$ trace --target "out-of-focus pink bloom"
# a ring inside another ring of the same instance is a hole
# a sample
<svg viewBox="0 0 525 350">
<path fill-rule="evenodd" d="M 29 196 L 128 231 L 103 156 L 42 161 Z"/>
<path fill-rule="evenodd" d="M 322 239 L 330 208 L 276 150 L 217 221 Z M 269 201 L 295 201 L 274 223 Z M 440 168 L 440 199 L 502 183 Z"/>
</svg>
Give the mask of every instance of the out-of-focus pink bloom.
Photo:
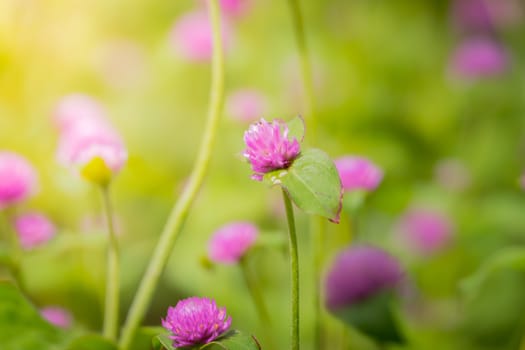
<svg viewBox="0 0 525 350">
<path fill-rule="evenodd" d="M 493 21 L 489 9 L 488 2 L 485 0 L 454 0 L 452 4 L 452 15 L 454 23 L 459 29 L 470 32 L 475 31 L 488 32 L 493 29 Z"/>
<path fill-rule="evenodd" d="M 492 39 L 477 37 L 479 38 L 469 39 L 461 44 L 452 55 L 451 67 L 453 72 L 459 76 L 464 78 L 473 79 L 500 75 L 505 72 L 509 65 L 509 58 L 504 48 Z"/>
<path fill-rule="evenodd" d="M 451 240 L 453 232 L 453 226 L 449 219 L 441 213 L 427 209 L 411 209 L 401 217 L 399 225 L 400 233 L 402 236 L 402 241 L 411 249 L 416 252 L 424 255 L 439 251 L 445 247 Z"/>
<path fill-rule="evenodd" d="M 104 108 L 95 100 L 89 96 L 77 93 L 75 94 L 67 95 L 61 99 L 55 109 L 53 117 L 56 124 L 60 132 L 64 133 L 74 129 L 78 129 L 89 128 L 92 124 L 96 123 L 104 125 L 108 125 Z"/>
<path fill-rule="evenodd" d="M 55 235 L 56 229 L 54 225 L 45 215 L 38 213 L 28 213 L 18 217 L 15 222 L 15 226 L 21 246 L 26 250 L 31 249 L 48 241 Z"/>
<path fill-rule="evenodd" d="M 372 191 L 376 189 L 382 181 L 383 175 L 383 171 L 371 161 L 363 157 L 353 156 L 346 156 L 338 158 L 334 161 L 342 183 L 343 189 L 346 191 L 359 190 Z"/>
<path fill-rule="evenodd" d="M 465 189 L 469 186 L 471 182 L 471 178 L 470 174 L 468 170 L 463 163 L 456 159 L 444 159 L 437 164 L 435 168 L 435 178 L 438 183 L 442 186 L 453 191 L 461 191 Z"/>
<path fill-rule="evenodd" d="M 251 5 L 252 0 L 221 0 L 220 3 L 222 11 L 226 14 L 230 16 L 237 17 L 244 15 L 249 9 Z"/>
<path fill-rule="evenodd" d="M 169 307 L 166 318 L 162 320 L 162 326 L 171 333 L 170 337 L 173 341 L 173 346 L 179 348 L 206 344 L 216 339 L 228 330 L 231 324 L 232 320 L 227 314 L 225 308 L 217 306 L 214 300 L 206 298 L 191 297 L 179 301 L 175 307 Z"/>
<path fill-rule="evenodd" d="M 36 191 L 37 183 L 37 176 L 35 170 L 25 158 L 15 153 L 7 151 L 0 151 L 0 209 L 5 207 L 22 201 L 28 198 Z"/>
<path fill-rule="evenodd" d="M 72 324 L 73 319 L 71 314 L 66 310 L 60 307 L 52 306 L 40 309 L 40 315 L 50 323 L 58 327 L 63 328 L 70 328 Z"/>
<path fill-rule="evenodd" d="M 208 253 L 210 260 L 216 263 L 230 264 L 237 263 L 253 245 L 257 239 L 259 232 L 258 228 L 254 225 L 248 222 L 235 222 L 224 226 L 217 230 L 210 239 L 208 246 Z"/>
<path fill-rule="evenodd" d="M 170 41 L 176 52 L 189 61 L 194 61 L 201 62 L 210 60 L 213 52 L 212 28 L 206 11 L 202 10 L 195 10 L 195 11 L 187 13 L 177 19 L 170 33 Z M 221 22 L 224 47 L 226 50 L 231 42 L 231 29 L 229 23 L 223 18 Z"/>
<path fill-rule="evenodd" d="M 366 245 L 355 245 L 347 248 L 340 253 L 336 258 L 332 266 L 328 272 L 325 283 L 325 303 L 329 310 L 333 312 L 353 306 L 362 302 L 373 296 L 385 291 L 390 290 L 397 289 L 399 286 L 404 274 L 398 260 L 382 249 Z"/>
<path fill-rule="evenodd" d="M 233 119 L 243 122 L 252 122 L 257 119 L 266 114 L 267 110 L 267 100 L 262 94 L 255 90 L 244 89 L 233 92 L 228 98 L 226 106 L 227 112 Z"/>
<path fill-rule="evenodd" d="M 296 138 L 290 140 L 288 137 L 289 129 L 285 122 L 279 120 L 275 120 L 270 123 L 263 119 L 251 125 L 244 135 L 244 141 L 246 145 L 243 155 L 251 165 L 254 172 L 252 179 L 261 181 L 265 174 L 275 170 L 288 168 L 300 153 L 300 145 Z"/>
<path fill-rule="evenodd" d="M 117 174 L 124 165 L 127 159 L 127 151 L 120 136 L 106 118 L 105 111 L 95 100 L 83 95 L 71 95 L 60 102 L 55 115 L 59 125 L 60 133 L 57 155 L 60 162 L 66 165 L 71 165 L 82 169 L 95 159 L 100 159 L 111 173 L 109 176 Z"/>
</svg>

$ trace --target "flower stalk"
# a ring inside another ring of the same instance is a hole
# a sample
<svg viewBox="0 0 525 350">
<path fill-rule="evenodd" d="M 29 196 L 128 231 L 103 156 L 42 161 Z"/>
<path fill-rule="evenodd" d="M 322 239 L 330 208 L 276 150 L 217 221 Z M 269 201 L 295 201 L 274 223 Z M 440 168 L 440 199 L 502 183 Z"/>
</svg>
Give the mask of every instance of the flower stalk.
<svg viewBox="0 0 525 350">
<path fill-rule="evenodd" d="M 119 250 L 113 220 L 113 212 L 109 190 L 109 185 L 101 186 L 103 204 L 103 208 L 106 218 L 108 233 L 107 266 L 105 302 L 104 314 L 103 335 L 110 340 L 116 340 L 118 335 L 119 295 L 120 265 L 119 262 Z"/>
<path fill-rule="evenodd" d="M 246 259 L 242 258 L 239 263 L 244 280 L 251 296 L 258 313 L 260 319 L 262 323 L 266 327 L 268 327 L 271 321 L 262 295 L 258 287 L 253 274 L 249 270 L 248 264 Z"/>
<path fill-rule="evenodd" d="M 297 243 L 296 230 L 293 208 L 292 203 L 287 192 L 283 188 L 283 199 L 285 207 L 288 225 L 289 237 L 289 245 L 291 276 L 291 312 L 292 316 L 291 331 L 291 350 L 300 350 L 299 333 L 299 263 Z"/>
<path fill-rule="evenodd" d="M 219 121 L 224 99 L 224 85 L 223 48 L 221 34 L 220 12 L 218 0 L 208 0 L 208 7 L 213 33 L 212 79 L 208 115 L 204 133 L 195 165 L 190 176 L 189 181 L 180 198 L 173 208 L 161 235 L 158 243 L 129 310 L 119 343 L 121 350 L 127 350 L 139 325 L 143 318 L 152 298 L 156 286 L 164 269 L 179 233 L 197 194 L 202 184 L 207 171 L 212 150 L 214 145 Z"/>
</svg>

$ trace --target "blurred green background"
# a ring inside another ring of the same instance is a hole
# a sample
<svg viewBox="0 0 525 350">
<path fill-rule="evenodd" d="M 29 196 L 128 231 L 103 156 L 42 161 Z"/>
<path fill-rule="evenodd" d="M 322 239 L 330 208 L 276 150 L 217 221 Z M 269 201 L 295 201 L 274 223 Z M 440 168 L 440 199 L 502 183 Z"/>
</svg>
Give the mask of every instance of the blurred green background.
<svg viewBox="0 0 525 350">
<path fill-rule="evenodd" d="M 514 3 L 512 20 L 498 22 L 487 33 L 505 49 L 510 59 L 503 73 L 468 80 L 450 71 L 450 60 L 457 45 L 473 32 L 461 30 L 454 20 L 454 4 L 444 0 L 303 0 L 306 33 L 314 71 L 318 126 L 317 146 L 335 157 L 351 153 L 368 157 L 385 170 L 384 182 L 367 200 L 359 215 L 359 240 L 373 242 L 397 254 L 407 268 L 414 291 L 400 317 L 410 344 L 391 349 L 519 349 L 525 323 L 525 273 L 520 264 L 500 264 L 498 268 L 486 268 L 467 288 L 463 282 L 483 267 L 525 245 L 525 197 L 518 180 L 525 167 L 525 7 L 521 1 L 493 0 L 488 3 Z M 204 123 L 210 83 L 210 64 L 186 61 L 170 47 L 169 33 L 174 22 L 184 13 L 202 5 L 199 1 L 148 2 L 132 0 L 124 1 L 2 0 L 0 4 L 0 146 L 27 156 L 39 171 L 40 193 L 17 210 L 38 209 L 48 214 L 60 229 L 56 238 L 46 246 L 25 254 L 23 265 L 30 296 L 36 305 L 57 304 L 71 310 L 78 328 L 100 329 L 104 277 L 104 229 L 97 221 L 101 202 L 94 188 L 55 162 L 57 134 L 52 122 L 52 111 L 61 97 L 76 91 L 99 99 L 125 140 L 130 160 L 112 188 L 121 235 L 122 271 L 122 313 L 123 319 L 162 226 L 192 167 Z M 213 230 L 232 220 L 253 220 L 265 234 L 286 232 L 278 190 L 250 180 L 250 168 L 242 159 L 244 124 L 231 118 L 225 110 L 208 176 L 178 241 L 144 323 L 158 326 L 168 306 L 189 295 L 211 296 L 232 315 L 234 326 L 275 344 L 267 349 L 284 349 L 288 343 L 288 264 L 283 252 L 262 247 L 250 258 L 250 267 L 256 272 L 275 323 L 270 327 L 260 325 L 237 267 L 220 265 L 209 271 L 200 263 Z M 253 0 L 247 13 L 231 21 L 233 40 L 226 58 L 226 95 L 243 88 L 256 89 L 268 98 L 266 117 L 288 119 L 304 112 L 304 99 L 288 5 L 285 1 Z M 448 215 L 455 230 L 451 244 L 435 254 L 423 257 L 405 250 L 396 237 L 398 218 L 410 207 L 429 207 Z M 307 216 L 298 212 L 302 286 L 302 338 L 304 349 L 313 349 L 313 280 Z M 349 225 L 345 219 L 339 226 L 329 225 L 326 240 L 326 268 L 335 253 L 348 243 Z M 468 181 L 460 188 L 447 186 L 436 174 L 437 166 L 449 158 L 459 164 Z M 326 313 L 326 349 L 338 349 L 344 327 Z M 352 329 L 347 336 L 351 349 L 373 349 L 375 345 Z"/>
</svg>

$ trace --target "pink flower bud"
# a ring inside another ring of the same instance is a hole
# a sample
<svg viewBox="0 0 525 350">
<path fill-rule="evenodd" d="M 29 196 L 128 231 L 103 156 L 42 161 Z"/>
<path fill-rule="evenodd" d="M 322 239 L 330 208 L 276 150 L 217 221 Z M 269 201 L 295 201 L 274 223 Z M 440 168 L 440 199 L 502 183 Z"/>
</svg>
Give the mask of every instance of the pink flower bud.
<svg viewBox="0 0 525 350">
<path fill-rule="evenodd" d="M 40 312 L 43 318 L 47 320 L 50 323 L 58 327 L 63 328 L 70 328 L 72 324 L 72 317 L 70 313 L 66 310 L 59 307 L 52 306 L 46 307 L 41 309 Z"/>
<path fill-rule="evenodd" d="M 501 75 L 506 71 L 509 65 L 509 58 L 504 48 L 498 43 L 491 39 L 482 37 L 467 40 L 460 45 L 453 54 L 451 62 L 451 66 L 452 72 L 462 78 L 471 79 L 476 79 Z"/>
<path fill-rule="evenodd" d="M 344 191 L 359 190 L 372 191 L 376 189 L 382 181 L 383 175 L 382 170 L 369 160 L 363 157 L 351 156 L 345 156 L 335 160 L 335 164 L 341 180 Z"/>
<path fill-rule="evenodd" d="M 7 151 L 0 151 L 0 209 L 5 207 L 25 200 L 32 195 L 36 191 L 37 183 L 37 176 L 35 170 L 25 158 L 15 153 Z"/>
<path fill-rule="evenodd" d="M 252 122 L 264 116 L 267 112 L 267 103 L 266 98 L 256 90 L 244 89 L 233 92 L 228 98 L 226 105 L 227 113 L 235 120 L 243 122 Z"/>
<path fill-rule="evenodd" d="M 253 245 L 257 239 L 259 232 L 257 227 L 248 222 L 234 222 L 222 227 L 215 232 L 209 242 L 208 249 L 209 257 L 211 261 L 218 263 L 230 264 L 237 263 Z"/>
<path fill-rule="evenodd" d="M 24 249 L 28 250 L 45 243 L 51 239 L 55 235 L 56 229 L 53 223 L 45 216 L 39 213 L 27 213 L 17 218 L 15 222 L 15 228 L 19 238 L 20 244 Z"/>
</svg>

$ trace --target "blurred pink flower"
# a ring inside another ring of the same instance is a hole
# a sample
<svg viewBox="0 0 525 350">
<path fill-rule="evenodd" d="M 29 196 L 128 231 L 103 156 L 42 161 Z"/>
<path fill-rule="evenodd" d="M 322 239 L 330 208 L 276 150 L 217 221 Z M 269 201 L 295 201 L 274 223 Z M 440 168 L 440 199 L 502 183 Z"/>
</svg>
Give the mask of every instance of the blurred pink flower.
<svg viewBox="0 0 525 350">
<path fill-rule="evenodd" d="M 237 263 L 252 246 L 255 242 L 259 234 L 258 228 L 254 225 L 248 222 L 234 222 L 217 229 L 209 241 L 208 246 L 208 253 L 210 260 L 216 263 L 231 264 Z"/>
<path fill-rule="evenodd" d="M 444 248 L 451 240 L 453 232 L 453 226 L 451 222 L 447 217 L 440 213 L 429 209 L 412 208 L 402 216 L 399 223 L 399 227 L 402 240 L 411 250 L 424 255 L 436 252 Z"/>
<path fill-rule="evenodd" d="M 382 181 L 383 175 L 383 171 L 377 166 L 369 160 L 363 157 L 355 156 L 344 156 L 335 160 L 335 164 L 341 180 L 343 188 L 346 191 L 359 190 L 372 191 L 376 189 Z"/>
<path fill-rule="evenodd" d="M 509 65 L 509 58 L 504 48 L 494 40 L 487 38 L 477 37 L 479 38 L 469 39 L 461 44 L 454 52 L 451 59 L 451 70 L 460 77 L 473 79 L 500 75 L 506 71 Z"/>
<path fill-rule="evenodd" d="M 70 165 L 75 166 L 81 169 L 96 158 L 100 158 L 109 169 L 113 175 L 117 174 L 127 161 L 127 151 L 119 134 L 112 126 L 106 118 L 105 112 L 101 106 L 95 101 L 87 96 L 79 95 L 72 95 L 67 97 L 59 103 L 55 117 L 58 122 L 60 133 L 57 155 L 60 162 L 66 165 Z"/>
<path fill-rule="evenodd" d="M 39 213 L 27 213 L 16 218 L 15 223 L 15 228 L 19 238 L 20 244 L 24 249 L 28 250 L 45 243 L 51 239 L 56 234 L 56 229 L 53 223 L 45 216 Z"/>
<path fill-rule="evenodd" d="M 246 145 L 243 155 L 251 165 L 254 172 L 251 178 L 260 182 L 265 174 L 275 170 L 288 168 L 298 156 L 300 152 L 300 144 L 296 138 L 290 139 L 288 135 L 289 131 L 287 124 L 280 120 L 275 120 L 270 123 L 263 119 L 259 120 L 261 121 L 252 124 L 244 135 L 244 141 Z"/>
<path fill-rule="evenodd" d="M 267 111 L 267 102 L 265 96 L 256 90 L 242 89 L 234 92 L 229 96 L 226 105 L 227 113 L 235 120 L 243 122 L 252 122 L 262 117 Z"/>
<path fill-rule="evenodd" d="M 207 12 L 204 10 L 197 10 L 187 13 L 178 18 L 170 33 L 170 42 L 177 53 L 189 61 L 194 61 L 201 62 L 210 60 L 213 52 L 212 30 L 209 21 Z M 231 29 L 229 23 L 223 18 L 221 22 L 223 40 L 225 51 L 231 43 Z"/>
<path fill-rule="evenodd" d="M 249 9 L 252 4 L 252 0 L 221 0 L 220 3 L 222 11 L 226 14 L 233 17 L 239 17 L 245 14 Z"/>
<path fill-rule="evenodd" d="M 32 195 L 36 191 L 37 183 L 37 176 L 36 172 L 30 163 L 23 157 L 15 153 L 7 151 L 0 151 L 0 209 L 13 204 L 23 201 Z"/>
<path fill-rule="evenodd" d="M 481 31 L 490 32 L 493 28 L 493 20 L 489 11 L 488 2 L 485 0 L 454 0 L 452 3 L 452 16 L 454 23 L 460 30 L 469 31 Z"/>
<path fill-rule="evenodd" d="M 58 327 L 63 328 L 67 328 L 71 327 L 72 323 L 72 317 L 70 313 L 66 310 L 60 307 L 52 306 L 46 307 L 41 309 L 40 312 L 43 318 L 47 320 L 50 323 Z"/>
</svg>

